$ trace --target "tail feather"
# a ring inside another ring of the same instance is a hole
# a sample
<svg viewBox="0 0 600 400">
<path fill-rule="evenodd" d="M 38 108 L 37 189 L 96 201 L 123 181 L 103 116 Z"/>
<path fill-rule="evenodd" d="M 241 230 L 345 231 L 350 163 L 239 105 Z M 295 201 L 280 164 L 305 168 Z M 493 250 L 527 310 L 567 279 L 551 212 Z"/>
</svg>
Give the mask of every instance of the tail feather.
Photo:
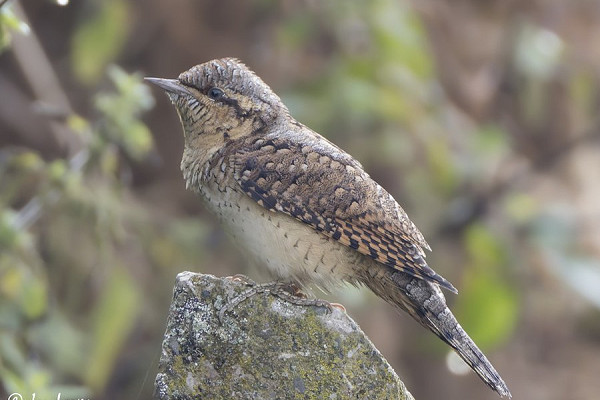
<svg viewBox="0 0 600 400">
<path fill-rule="evenodd" d="M 443 294 L 437 285 L 414 277 L 406 273 L 383 268 L 374 275 L 371 275 L 364 280 L 365 284 L 379 296 L 394 305 L 406 311 L 422 325 L 434 333 L 453 348 L 457 353 L 475 372 L 487 385 L 503 397 L 511 397 L 510 391 L 496 370 L 460 325 L 446 304 Z"/>
</svg>

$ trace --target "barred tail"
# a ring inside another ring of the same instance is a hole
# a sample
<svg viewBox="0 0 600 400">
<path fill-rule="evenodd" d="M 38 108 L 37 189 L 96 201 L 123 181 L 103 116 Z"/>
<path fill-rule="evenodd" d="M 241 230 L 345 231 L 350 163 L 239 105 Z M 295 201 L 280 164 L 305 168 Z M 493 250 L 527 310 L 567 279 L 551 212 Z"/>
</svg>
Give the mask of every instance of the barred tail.
<svg viewBox="0 0 600 400">
<path fill-rule="evenodd" d="M 370 274 L 362 281 L 376 294 L 390 303 L 406 311 L 422 325 L 430 330 L 454 349 L 457 353 L 476 373 L 487 385 L 503 397 L 511 397 L 510 391 L 496 370 L 460 325 L 446 304 L 445 299 L 439 287 L 435 284 L 414 277 L 406 273 L 396 271 L 381 265 L 382 268 L 374 274 Z"/>
</svg>

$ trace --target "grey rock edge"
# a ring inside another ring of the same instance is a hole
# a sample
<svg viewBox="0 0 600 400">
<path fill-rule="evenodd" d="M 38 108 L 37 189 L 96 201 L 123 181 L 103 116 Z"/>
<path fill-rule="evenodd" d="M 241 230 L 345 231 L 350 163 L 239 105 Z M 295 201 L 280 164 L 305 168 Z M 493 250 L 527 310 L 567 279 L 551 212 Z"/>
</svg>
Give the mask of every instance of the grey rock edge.
<svg viewBox="0 0 600 400">
<path fill-rule="evenodd" d="M 267 293 L 257 294 L 242 302 L 224 316 L 223 324 L 219 323 L 218 312 L 224 304 L 248 289 L 243 283 L 184 271 L 177 276 L 164 339 L 158 373 L 155 383 L 155 397 L 160 400 L 189 399 L 389 399 L 414 400 L 394 371 L 353 320 L 336 307 L 330 314 L 325 307 L 296 306 Z"/>
</svg>

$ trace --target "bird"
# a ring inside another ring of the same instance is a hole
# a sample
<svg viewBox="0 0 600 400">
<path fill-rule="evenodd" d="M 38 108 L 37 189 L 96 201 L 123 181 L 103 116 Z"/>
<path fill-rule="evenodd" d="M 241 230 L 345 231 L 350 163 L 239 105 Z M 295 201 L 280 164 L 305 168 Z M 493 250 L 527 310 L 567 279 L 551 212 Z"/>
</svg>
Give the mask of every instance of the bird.
<svg viewBox="0 0 600 400">
<path fill-rule="evenodd" d="M 425 250 L 431 250 L 423 235 L 392 196 L 366 173 L 361 163 L 330 141 L 293 118 L 284 103 L 262 79 L 236 58 L 222 58 L 199 64 L 181 73 L 176 79 L 144 78 L 164 90 L 175 107 L 183 127 L 184 145 L 181 167 L 186 187 L 200 195 L 206 209 L 216 215 L 233 240 L 249 258 L 267 269 L 274 279 L 300 288 L 313 287 L 329 290 L 345 283 L 367 287 L 383 300 L 404 311 L 454 349 L 484 382 L 502 397 L 511 397 L 511 393 L 499 374 L 458 322 L 448 307 L 442 289 L 457 293 L 456 288 L 427 264 Z"/>
</svg>

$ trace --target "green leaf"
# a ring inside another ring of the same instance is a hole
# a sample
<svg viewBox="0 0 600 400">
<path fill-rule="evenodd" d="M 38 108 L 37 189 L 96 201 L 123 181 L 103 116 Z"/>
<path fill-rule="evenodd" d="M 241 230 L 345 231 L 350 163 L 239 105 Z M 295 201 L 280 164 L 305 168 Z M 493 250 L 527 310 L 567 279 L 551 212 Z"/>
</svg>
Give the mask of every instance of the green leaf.
<svg viewBox="0 0 600 400">
<path fill-rule="evenodd" d="M 58 159 L 48 164 L 48 176 L 52 182 L 60 183 L 65 177 L 68 171 L 67 161 L 63 159 Z"/>
<path fill-rule="evenodd" d="M 49 370 L 45 370 L 43 366 L 33 362 L 28 362 L 24 374 L 26 378 L 26 394 L 34 393 L 41 398 L 50 398 L 50 396 L 56 396 L 56 393 L 52 393 L 48 390 L 51 383 L 51 373 Z"/>
<path fill-rule="evenodd" d="M 131 122 L 127 127 L 123 140 L 126 151 L 135 159 L 139 159 L 146 155 L 153 147 L 153 140 L 152 135 L 148 127 L 141 122 L 136 120 Z"/>
<path fill-rule="evenodd" d="M 57 309 L 50 309 L 43 319 L 36 324 L 31 326 L 26 335 L 28 343 L 31 343 L 46 361 L 46 363 L 51 369 L 75 376 L 82 375 L 84 371 L 81 369 L 81 365 L 86 365 L 88 350 L 86 334 L 78 329 L 65 313 Z"/>
<path fill-rule="evenodd" d="M 21 293 L 21 297 L 20 301 L 23 313 L 27 318 L 32 319 L 38 318 L 40 316 L 45 312 L 48 304 L 47 299 L 47 286 L 44 281 L 38 277 L 30 277 L 23 286 Z"/>
<path fill-rule="evenodd" d="M 525 223 L 531 221 L 537 214 L 539 210 L 539 202 L 530 195 L 523 193 L 510 193 L 504 200 L 504 207 L 508 216 L 515 222 Z"/>
<path fill-rule="evenodd" d="M 106 66 L 116 58 L 124 46 L 131 24 L 129 18 L 130 12 L 129 5 L 121 0 L 108 0 L 97 3 L 100 10 L 93 17 L 78 28 L 73 37 L 72 46 L 72 67 L 78 79 L 84 83 L 89 84 L 95 83 L 102 75 Z"/>
<path fill-rule="evenodd" d="M 314 23 L 306 14 L 300 13 L 282 25 L 277 33 L 277 39 L 283 46 L 294 49 L 300 48 L 309 41 L 310 37 L 315 35 L 316 32 Z"/>
<path fill-rule="evenodd" d="M 448 193 L 456 187 L 458 179 L 449 149 L 448 144 L 441 138 L 434 138 L 431 140 L 427 141 L 426 146 L 428 162 L 432 175 L 438 187 Z"/>
<path fill-rule="evenodd" d="M 431 77 L 433 70 L 433 62 L 425 38 L 424 28 L 420 18 L 409 7 L 392 0 L 378 2 L 378 6 L 373 7 L 373 17 L 371 23 L 375 40 L 383 57 L 387 57 L 397 61 L 416 78 L 422 79 Z"/>
<path fill-rule="evenodd" d="M 18 229 L 16 225 L 17 217 L 17 213 L 10 209 L 6 209 L 4 210 L 0 209 L 0 249 L 3 251 L 14 248 L 18 242 L 19 236 L 21 233 Z M 0 287 L 4 285 L 4 281 L 0 283 Z"/>
<path fill-rule="evenodd" d="M 135 322 L 139 305 L 139 295 L 135 283 L 125 270 L 115 269 L 94 312 L 93 319 L 94 319 L 93 340 L 88 362 L 88 367 L 85 379 L 87 384 L 98 391 L 104 387 L 112 371 L 125 341 Z"/>
<path fill-rule="evenodd" d="M 22 376 L 14 371 L 10 370 L 11 369 L 0 367 L 0 378 L 3 387 L 7 393 L 23 393 L 27 386 Z"/>
<path fill-rule="evenodd" d="M 485 153 L 486 157 L 489 155 L 498 155 L 506 152 L 508 148 L 508 136 L 507 132 L 497 125 L 486 125 L 481 127 L 480 127 L 475 138 L 475 151 Z"/>
<path fill-rule="evenodd" d="M 22 169 L 26 171 L 35 171 L 46 166 L 43 160 L 37 152 L 31 151 L 26 151 L 14 157 L 14 164 L 16 168 Z"/>
<path fill-rule="evenodd" d="M 506 259 L 506 254 L 498 241 L 484 225 L 478 224 L 472 224 L 467 230 L 465 234 L 465 245 L 470 259 L 470 263 L 476 268 L 481 269 L 496 269 L 505 263 Z"/>
<path fill-rule="evenodd" d="M 11 370 L 12 370 L 19 374 L 23 373 L 26 366 L 27 361 L 15 334 L 5 331 L 0 332 L 0 354 L 2 354 L 2 360 L 1 367 L 6 367 L 10 366 Z M 5 370 L 0 376 L 4 375 Z M 21 379 L 17 380 L 21 382 Z"/>
<path fill-rule="evenodd" d="M 127 154 L 136 159 L 140 159 L 149 153 L 153 146 L 152 134 L 145 124 L 141 122 L 139 118 L 142 112 L 147 110 L 154 105 L 154 100 L 147 85 L 143 84 L 141 75 L 136 73 L 129 74 L 116 66 L 110 66 L 108 73 L 118 92 L 100 93 L 95 97 L 95 106 L 105 117 L 104 129 L 101 133 L 107 136 L 110 141 L 118 143 Z"/>
<path fill-rule="evenodd" d="M 516 325 L 518 314 L 518 300 L 517 293 L 510 287 L 502 273 L 508 259 L 506 250 L 498 240 L 484 225 L 471 225 L 465 235 L 465 244 L 469 259 L 469 263 L 466 269 L 455 309 L 456 314 L 461 324 L 477 344 L 482 348 L 492 347 L 506 340 Z"/>
<path fill-rule="evenodd" d="M 516 325 L 518 313 L 518 303 L 516 294 L 513 289 L 509 287 L 507 283 L 499 279 L 491 271 L 481 268 L 477 269 L 472 268 L 465 275 L 455 309 L 456 314 L 462 326 L 482 349 L 494 347 L 508 338 Z"/>
</svg>

